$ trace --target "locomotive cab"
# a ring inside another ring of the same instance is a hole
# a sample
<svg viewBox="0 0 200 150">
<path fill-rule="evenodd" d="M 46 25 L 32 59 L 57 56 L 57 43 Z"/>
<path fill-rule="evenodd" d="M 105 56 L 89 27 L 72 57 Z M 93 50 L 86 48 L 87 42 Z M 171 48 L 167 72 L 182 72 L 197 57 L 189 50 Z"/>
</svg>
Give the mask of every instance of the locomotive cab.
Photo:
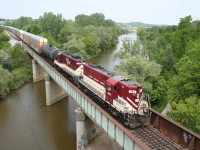
<svg viewBox="0 0 200 150">
<path fill-rule="evenodd" d="M 118 97 L 118 83 L 117 85 L 118 81 L 113 79 L 114 78 L 109 78 L 106 82 L 106 99 L 111 105 L 113 103 L 113 99 L 117 99 Z"/>
</svg>

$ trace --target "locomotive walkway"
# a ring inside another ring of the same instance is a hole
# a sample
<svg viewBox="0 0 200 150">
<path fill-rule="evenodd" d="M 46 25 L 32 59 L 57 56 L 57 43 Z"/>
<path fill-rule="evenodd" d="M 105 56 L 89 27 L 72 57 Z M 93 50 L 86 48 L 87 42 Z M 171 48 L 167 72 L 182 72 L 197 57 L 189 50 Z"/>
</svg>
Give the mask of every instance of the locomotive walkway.
<svg viewBox="0 0 200 150">
<path fill-rule="evenodd" d="M 150 122 L 151 126 L 151 129 L 144 128 L 133 130 L 132 131 L 126 128 L 122 125 L 109 114 L 98 105 L 92 99 L 64 77 L 63 75 L 54 68 L 46 61 L 30 48 L 25 45 L 25 49 L 30 55 L 33 59 L 33 77 L 34 83 L 42 79 L 45 79 L 46 91 L 46 104 L 50 105 L 54 103 L 65 96 L 70 96 L 77 104 L 80 108 L 76 110 L 77 124 L 77 149 L 84 149 L 87 144 L 88 144 L 88 140 L 98 132 L 98 128 L 93 128 L 93 123 L 97 124 L 100 129 L 101 129 L 115 141 L 117 142 L 122 149 L 127 150 L 138 150 L 159 149 L 163 149 L 166 145 L 169 147 L 165 149 L 193 149 L 200 150 L 200 136 L 183 127 L 164 116 L 158 113 L 151 109 L 152 114 Z M 163 147 L 152 148 L 152 146 L 158 139 L 169 143 L 162 145 Z M 55 90 L 56 85 L 60 87 L 60 90 Z M 155 138 L 155 136 L 155 129 L 157 134 Z"/>
</svg>

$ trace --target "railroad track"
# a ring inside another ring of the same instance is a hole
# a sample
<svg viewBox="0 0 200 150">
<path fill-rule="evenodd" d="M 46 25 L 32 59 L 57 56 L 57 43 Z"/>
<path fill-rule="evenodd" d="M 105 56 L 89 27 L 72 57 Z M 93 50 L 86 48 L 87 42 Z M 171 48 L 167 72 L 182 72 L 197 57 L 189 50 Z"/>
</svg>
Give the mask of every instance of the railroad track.
<svg viewBox="0 0 200 150">
<path fill-rule="evenodd" d="M 17 41 L 22 41 L 20 39 L 11 32 L 7 30 L 8 31 L 5 31 L 8 35 Z"/>
<path fill-rule="evenodd" d="M 150 148 L 153 150 L 186 150 L 180 146 L 164 135 L 162 134 L 156 129 L 151 126 L 147 126 L 149 127 L 142 127 L 136 128 L 131 131 L 134 135 L 142 141 Z"/>
<path fill-rule="evenodd" d="M 131 133 L 139 139 L 146 145 L 151 149 L 156 150 L 186 150 L 190 149 L 195 150 L 200 150 L 200 137 L 198 134 L 194 133 L 187 129 L 172 121 L 166 117 L 161 115 L 155 111 L 151 110 L 152 115 L 151 116 L 150 126 L 134 128 L 135 129 L 130 130 Z M 94 100 L 95 98 L 95 102 L 102 106 L 103 104 L 96 100 L 95 96 L 90 94 L 91 93 L 86 93 L 90 98 Z M 45 59 L 51 66 L 52 64 L 53 63 L 46 58 L 42 58 Z M 101 107 L 112 116 L 113 116 L 105 107 Z M 19 38 L 18 38 L 12 34 L 10 35 L 15 39 L 19 41 Z M 172 137 L 177 140 L 177 143 L 170 139 Z M 67 75 L 60 72 L 62 75 L 69 79 Z M 119 121 L 116 117 L 115 119 L 118 120 L 123 126 L 123 122 Z M 158 129 L 153 127 L 156 126 L 160 128 Z M 164 133 L 166 134 L 164 136 L 163 132 Z M 182 148 L 185 147 L 187 148 Z"/>
</svg>

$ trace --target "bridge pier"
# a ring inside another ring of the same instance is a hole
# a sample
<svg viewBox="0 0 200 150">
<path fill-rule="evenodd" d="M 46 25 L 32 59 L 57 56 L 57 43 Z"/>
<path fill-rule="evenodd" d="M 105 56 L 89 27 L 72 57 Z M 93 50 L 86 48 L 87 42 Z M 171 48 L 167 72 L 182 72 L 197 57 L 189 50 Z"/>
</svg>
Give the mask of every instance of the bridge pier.
<svg viewBox="0 0 200 150">
<path fill-rule="evenodd" d="M 46 105 L 51 105 L 58 101 L 67 96 L 67 95 L 66 91 L 65 91 L 58 85 L 57 84 L 54 80 L 53 81 L 49 75 L 46 75 L 45 80 L 46 97 Z"/>
<path fill-rule="evenodd" d="M 46 71 L 34 60 L 36 59 L 32 59 L 32 63 L 33 77 L 33 82 L 37 82 L 41 80 L 45 79 Z"/>
<path fill-rule="evenodd" d="M 84 150 L 90 141 L 91 141 L 99 134 L 100 130 L 100 128 L 93 123 L 84 113 L 81 109 L 82 108 L 78 108 L 75 110 L 76 114 L 76 132 L 77 150 Z"/>
</svg>

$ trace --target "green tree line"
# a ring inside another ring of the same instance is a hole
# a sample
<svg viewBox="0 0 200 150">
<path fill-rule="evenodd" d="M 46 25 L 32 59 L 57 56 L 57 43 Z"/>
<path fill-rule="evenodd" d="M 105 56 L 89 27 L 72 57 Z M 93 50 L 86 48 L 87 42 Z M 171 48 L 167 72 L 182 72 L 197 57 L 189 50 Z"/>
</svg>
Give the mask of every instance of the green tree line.
<svg viewBox="0 0 200 150">
<path fill-rule="evenodd" d="M 13 47 L 12 48 L 9 42 L 10 39 L 8 35 L 3 32 L 4 31 L 2 27 L 0 27 L 0 97 L 2 97 L 6 95 L 10 90 L 10 89 L 14 89 L 18 87 L 24 83 L 24 82 L 29 80 L 31 76 L 31 70 L 32 72 L 31 65 L 31 61 L 29 57 L 26 52 L 22 49 L 20 45 L 16 45 Z"/>
<path fill-rule="evenodd" d="M 11 22 L 7 22 L 7 25 L 13 26 L 20 29 L 30 32 L 34 34 L 40 35 L 48 39 L 49 43 L 61 49 L 82 57 L 86 59 L 93 57 L 106 50 L 116 45 L 118 41 L 118 36 L 123 33 L 127 32 L 126 30 L 122 29 L 113 21 L 109 19 L 105 19 L 105 16 L 101 13 L 96 13 L 89 15 L 80 14 L 75 17 L 75 21 L 69 20 L 64 19 L 61 14 L 55 14 L 51 12 L 46 12 L 41 16 L 37 19 L 33 19 L 30 17 L 21 17 L 16 20 Z"/>
<path fill-rule="evenodd" d="M 161 111 L 170 100 L 172 108 L 168 115 L 173 119 L 177 121 L 196 132 L 200 133 L 200 114 L 199 110 L 200 102 L 200 56 L 199 58 L 200 50 L 200 21 L 192 21 L 191 15 L 180 19 L 179 25 L 154 27 L 149 28 L 139 27 L 137 31 L 138 39 L 134 42 L 124 40 L 123 47 L 116 57 L 122 60 L 122 63 L 117 67 L 117 71 L 128 76 L 133 79 L 145 85 L 144 86 L 145 94 L 149 94 L 151 98 L 151 103 L 156 110 Z"/>
</svg>

